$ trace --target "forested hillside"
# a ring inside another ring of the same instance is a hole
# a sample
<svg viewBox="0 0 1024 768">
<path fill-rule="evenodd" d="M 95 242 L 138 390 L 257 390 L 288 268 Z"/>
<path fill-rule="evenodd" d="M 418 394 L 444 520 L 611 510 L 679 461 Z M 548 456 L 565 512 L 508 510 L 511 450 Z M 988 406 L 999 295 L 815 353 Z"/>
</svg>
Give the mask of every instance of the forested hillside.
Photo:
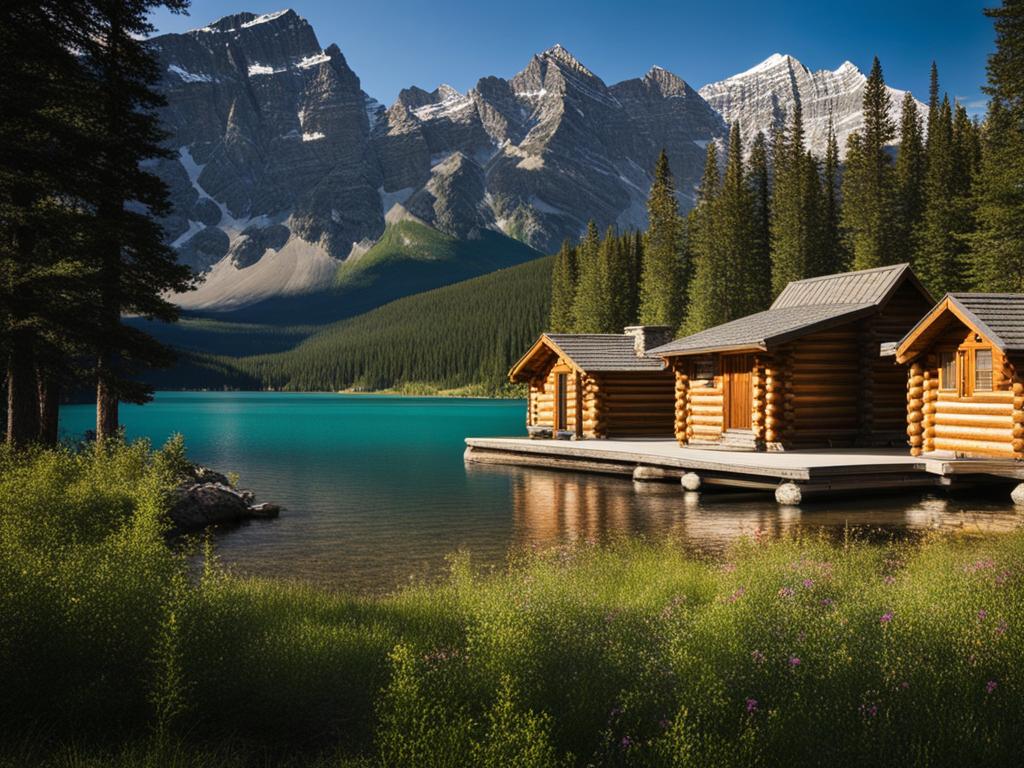
<svg viewBox="0 0 1024 768">
<path fill-rule="evenodd" d="M 507 370 L 545 327 L 550 309 L 551 258 L 543 258 L 487 275 L 394 301 L 370 312 L 332 325 L 287 352 L 239 358 L 220 358 L 220 364 L 238 369 L 227 379 L 240 383 L 248 379 L 259 386 L 297 390 L 384 389 L 414 385 L 442 389 L 476 386 L 483 392 L 496 392 L 505 386 Z"/>
</svg>

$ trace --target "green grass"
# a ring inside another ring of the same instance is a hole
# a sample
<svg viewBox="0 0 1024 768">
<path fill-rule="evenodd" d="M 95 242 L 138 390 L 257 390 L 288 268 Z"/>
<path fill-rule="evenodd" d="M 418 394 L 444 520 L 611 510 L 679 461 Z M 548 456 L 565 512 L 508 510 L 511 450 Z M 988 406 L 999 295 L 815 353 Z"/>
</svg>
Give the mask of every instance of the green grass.
<svg viewBox="0 0 1024 768">
<path fill-rule="evenodd" d="M 445 582 L 411 586 L 384 598 L 330 593 L 309 585 L 242 579 L 163 540 L 161 512 L 183 456 L 179 443 L 155 454 L 138 445 L 0 457 L 0 766 L 156 766 L 327 765 L 478 766 L 1017 765 L 1024 692 L 1024 532 L 989 538 L 934 537 L 919 544 L 830 543 L 815 538 L 744 541 L 718 561 L 689 558 L 670 540 L 521 552 L 497 572 L 479 572 L 466 555 L 455 555 Z"/>
</svg>

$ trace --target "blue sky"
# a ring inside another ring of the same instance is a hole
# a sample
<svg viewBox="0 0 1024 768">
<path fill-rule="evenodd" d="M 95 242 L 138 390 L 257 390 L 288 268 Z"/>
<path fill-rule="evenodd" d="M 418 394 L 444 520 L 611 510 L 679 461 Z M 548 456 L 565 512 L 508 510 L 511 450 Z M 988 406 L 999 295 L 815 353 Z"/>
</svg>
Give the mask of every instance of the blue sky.
<svg viewBox="0 0 1024 768">
<path fill-rule="evenodd" d="M 674 72 L 695 87 L 745 70 L 775 52 L 791 54 L 812 69 L 835 68 L 847 58 L 866 72 L 874 55 L 879 55 L 888 83 L 927 99 L 928 69 L 933 58 L 938 62 L 943 89 L 957 97 L 975 114 L 984 111 L 981 93 L 986 57 L 993 45 L 992 26 L 981 10 L 996 1 L 950 0 L 904 2 L 871 0 L 839 4 L 828 0 L 760 2 L 674 2 L 643 0 L 638 2 L 521 0 L 499 3 L 464 0 L 385 0 L 346 2 L 323 0 L 291 0 L 290 6 L 312 23 L 322 45 L 337 43 L 369 94 L 390 104 L 402 87 L 415 84 L 429 90 L 443 81 L 464 92 L 484 75 L 510 76 L 525 66 L 532 54 L 560 42 L 608 84 L 643 74 L 655 63 Z M 219 17 L 244 10 L 262 13 L 289 7 L 288 0 L 193 0 L 190 18 L 158 12 L 153 19 L 160 32 L 176 32 L 203 25 Z"/>
</svg>

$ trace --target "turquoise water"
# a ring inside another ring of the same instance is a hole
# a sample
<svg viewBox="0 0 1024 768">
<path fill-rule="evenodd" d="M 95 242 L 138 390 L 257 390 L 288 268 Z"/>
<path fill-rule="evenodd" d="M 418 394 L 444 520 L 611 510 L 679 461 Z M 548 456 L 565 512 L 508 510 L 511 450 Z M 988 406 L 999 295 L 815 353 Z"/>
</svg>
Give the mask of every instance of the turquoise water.
<svg viewBox="0 0 1024 768">
<path fill-rule="evenodd" d="M 1009 504 L 919 497 L 840 502 L 784 511 L 762 496 L 724 495 L 685 496 L 678 485 L 636 484 L 624 479 L 535 469 L 466 465 L 462 458 L 465 436 L 522 435 L 526 409 L 523 401 L 324 394 L 166 392 L 145 406 L 122 406 L 121 417 L 129 438 L 146 437 L 158 445 L 175 432 L 183 433 L 191 458 L 220 471 L 235 471 L 260 501 L 274 501 L 287 509 L 276 521 L 257 521 L 217 533 L 217 548 L 223 562 L 239 573 L 308 580 L 338 588 L 362 591 L 390 590 L 413 578 L 431 578 L 444 571 L 446 554 L 467 549 L 476 563 L 501 565 L 511 550 L 623 535 L 673 536 L 692 549 L 715 552 L 740 536 L 760 530 L 775 536 L 806 528 L 824 528 L 839 536 L 846 524 L 901 531 L 965 525 L 991 530 L 1018 524 Z M 61 432 L 70 439 L 93 427 L 94 409 L 83 405 L 62 409 Z"/>
</svg>

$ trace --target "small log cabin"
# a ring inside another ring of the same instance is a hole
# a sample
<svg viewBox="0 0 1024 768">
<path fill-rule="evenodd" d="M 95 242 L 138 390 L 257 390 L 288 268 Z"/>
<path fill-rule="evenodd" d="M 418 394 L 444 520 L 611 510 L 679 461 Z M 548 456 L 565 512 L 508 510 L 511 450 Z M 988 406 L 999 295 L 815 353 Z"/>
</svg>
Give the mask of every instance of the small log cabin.
<svg viewBox="0 0 1024 768">
<path fill-rule="evenodd" d="M 895 346 L 896 361 L 908 366 L 907 393 L 907 430 L 912 455 L 935 452 L 950 452 L 957 456 L 974 457 L 996 457 L 1024 460 L 1024 294 L 978 294 L 956 293 L 947 295 Z"/>
<path fill-rule="evenodd" d="M 532 437 L 593 438 L 650 436 L 672 436 L 674 409 L 673 401 L 674 376 L 661 358 L 646 356 L 647 349 L 671 339 L 671 329 L 660 326 L 635 326 L 627 328 L 623 334 L 543 334 L 509 372 L 510 381 L 528 383 L 527 430 Z"/>
<path fill-rule="evenodd" d="M 649 352 L 664 357 L 676 376 L 674 436 L 681 445 L 713 445 L 746 450 L 780 450 L 807 447 L 905 445 L 906 377 L 898 366 L 880 356 L 881 345 L 901 339 L 934 302 L 906 263 L 869 270 L 818 277 L 790 283 L 767 310 L 679 339 Z"/>
</svg>

